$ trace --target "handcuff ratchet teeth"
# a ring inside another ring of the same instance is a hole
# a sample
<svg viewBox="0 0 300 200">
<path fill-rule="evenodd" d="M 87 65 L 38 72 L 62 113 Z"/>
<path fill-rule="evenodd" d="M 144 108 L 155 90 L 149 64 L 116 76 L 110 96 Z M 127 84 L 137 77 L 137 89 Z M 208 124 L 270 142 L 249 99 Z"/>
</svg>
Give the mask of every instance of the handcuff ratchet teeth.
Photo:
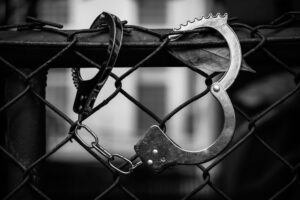
<svg viewBox="0 0 300 200">
<path fill-rule="evenodd" d="M 104 147 L 99 144 L 99 140 L 96 134 L 87 126 L 81 123 L 84 119 L 90 115 L 93 110 L 93 107 L 97 96 L 107 80 L 115 64 L 122 44 L 123 34 L 123 24 L 118 17 L 107 12 L 103 12 L 97 17 L 91 26 L 91 29 L 98 28 L 100 29 L 103 28 L 103 31 L 108 31 L 109 37 L 109 42 L 107 50 L 107 55 L 106 60 L 104 60 L 98 72 L 92 79 L 88 80 L 83 80 L 81 76 L 79 68 L 73 68 L 72 73 L 74 84 L 77 88 L 77 92 L 73 108 L 74 112 L 78 114 L 78 120 L 74 130 L 75 135 L 82 145 L 86 146 L 86 148 L 93 149 L 107 159 L 108 165 L 112 168 L 117 172 L 123 174 L 129 174 L 137 167 L 142 163 L 140 162 L 134 163 L 125 157 L 119 154 L 112 154 L 107 151 Z M 80 135 L 79 130 L 84 129 L 92 139 L 91 143 L 86 142 Z M 124 162 L 128 165 L 128 169 L 126 170 L 121 169 L 112 162 L 117 159 Z"/>
<path fill-rule="evenodd" d="M 210 88 L 210 92 L 219 102 L 224 112 L 224 124 L 221 133 L 215 141 L 207 148 L 197 151 L 192 151 L 186 150 L 180 147 L 171 140 L 159 127 L 155 125 L 149 128 L 142 139 L 133 147 L 141 160 L 152 169 L 155 171 L 161 171 L 169 166 L 182 164 L 187 165 L 204 163 L 214 158 L 221 153 L 231 140 L 234 134 L 236 121 L 234 109 L 230 99 L 226 91 L 234 82 L 239 72 L 242 59 L 241 49 L 238 38 L 227 22 L 227 14 L 222 16 L 218 13 L 215 17 L 210 14 L 207 18 L 195 19 L 193 22 L 189 22 L 185 25 L 181 25 L 180 29 L 174 29 L 174 32 L 179 31 L 192 30 L 198 28 L 211 28 L 219 32 L 226 39 L 230 52 L 230 65 L 228 71 L 217 81 L 212 84 Z M 182 34 L 175 34 L 168 37 L 171 41 L 177 40 Z"/>
<path fill-rule="evenodd" d="M 80 73 L 80 68 L 72 68 L 72 73 L 74 84 L 77 88 L 77 92 L 73 108 L 74 112 L 78 114 L 83 119 L 87 117 L 91 113 L 96 99 L 98 94 L 104 85 L 108 78 L 114 66 L 118 56 L 121 47 L 123 36 L 123 25 L 119 18 L 107 12 L 103 12 L 95 19 L 91 26 L 91 29 L 99 28 L 108 29 L 109 38 L 109 42 L 107 50 L 107 56 L 96 75 L 90 80 L 83 80 Z"/>
</svg>

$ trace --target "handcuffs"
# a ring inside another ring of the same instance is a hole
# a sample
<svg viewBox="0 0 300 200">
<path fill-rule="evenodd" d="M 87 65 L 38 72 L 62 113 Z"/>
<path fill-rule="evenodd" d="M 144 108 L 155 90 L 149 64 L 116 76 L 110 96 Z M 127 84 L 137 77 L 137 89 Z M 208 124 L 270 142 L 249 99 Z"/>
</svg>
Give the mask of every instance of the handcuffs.
<svg viewBox="0 0 300 200">
<path fill-rule="evenodd" d="M 99 140 L 96 134 L 87 126 L 81 123 L 83 120 L 90 116 L 93 112 L 94 105 L 97 97 L 102 88 L 106 82 L 115 64 L 122 44 L 123 34 L 123 24 L 121 20 L 116 16 L 107 12 L 103 12 L 95 19 L 91 26 L 91 29 L 99 29 L 99 32 L 108 32 L 109 37 L 109 41 L 107 50 L 106 54 L 106 58 L 101 65 L 100 69 L 94 77 L 89 80 L 83 80 L 80 72 L 80 68 L 72 68 L 73 81 L 77 91 L 73 107 L 73 111 L 78 114 L 78 120 L 72 130 L 75 134 L 76 139 L 83 145 L 87 148 L 92 150 L 93 149 L 99 153 L 106 158 L 109 166 L 116 171 L 123 174 L 129 174 L 133 169 L 141 164 L 141 162 L 134 165 L 130 160 L 123 156 L 119 154 L 112 154 L 99 144 Z M 117 159 L 121 160 L 130 165 L 128 171 L 125 171 L 117 167 L 112 161 Z M 83 129 L 88 132 L 93 139 L 92 143 L 87 143 L 80 135 L 78 130 Z"/>
<path fill-rule="evenodd" d="M 170 139 L 158 126 L 154 125 L 147 131 L 142 139 L 138 141 L 134 148 L 139 158 L 150 168 L 158 172 L 172 165 L 187 165 L 200 164 L 208 161 L 214 158 L 221 153 L 231 140 L 234 133 L 236 120 L 233 106 L 229 97 L 226 91 L 234 82 L 239 72 L 242 60 L 241 48 L 237 36 L 227 23 L 227 14 L 222 16 L 218 13 L 215 17 L 210 14 L 207 18 L 196 19 L 192 22 L 188 21 L 186 25 L 181 25 L 180 29 L 174 29 L 174 31 L 182 31 L 191 30 L 199 28 L 211 28 L 216 30 L 224 37 L 228 44 L 230 52 L 230 65 L 228 71 L 217 81 L 212 84 L 210 88 L 210 92 L 216 100 L 218 100 L 224 112 L 224 124 L 221 133 L 214 143 L 204 149 L 197 151 L 191 151 L 181 148 Z M 175 40 L 181 36 L 180 34 L 176 34 L 169 37 L 170 40 Z"/>
<path fill-rule="evenodd" d="M 106 58 L 102 64 L 98 72 L 92 79 L 88 80 L 83 80 L 80 73 L 80 68 L 72 68 L 72 73 L 74 84 L 77 89 L 75 100 L 73 107 L 74 112 L 79 115 L 79 122 L 89 116 L 93 109 L 94 104 L 96 99 L 98 95 L 108 78 L 115 64 L 122 44 L 123 34 L 123 25 L 119 18 L 107 12 L 103 12 L 95 19 L 91 26 L 91 29 L 102 28 L 103 30 L 108 29 L 109 41 Z"/>
<path fill-rule="evenodd" d="M 196 19 L 192 22 L 188 21 L 186 25 L 181 25 L 179 29 L 174 29 L 174 33 L 168 37 L 172 42 L 182 36 L 182 34 L 176 34 L 176 31 L 182 31 L 191 30 L 199 28 L 211 28 L 216 30 L 224 37 L 228 44 L 230 52 L 230 65 L 228 71 L 217 81 L 210 86 L 210 92 L 219 102 L 224 112 L 224 124 L 221 133 L 214 143 L 208 147 L 199 151 L 192 151 L 186 150 L 180 147 L 175 143 L 156 125 L 150 127 L 142 139 L 140 139 L 134 147 L 135 152 L 141 161 L 134 164 L 128 159 L 118 154 L 111 154 L 98 144 L 98 139 L 95 133 L 86 126 L 81 124 L 81 121 L 88 117 L 92 113 L 94 104 L 97 96 L 105 83 L 116 61 L 121 47 L 123 35 L 123 29 L 122 22 L 115 16 L 104 11 L 93 23 L 91 28 L 99 28 L 108 29 L 109 35 L 109 43 L 107 51 L 107 58 L 102 65 L 95 77 L 89 80 L 82 80 L 79 68 L 73 68 L 73 77 L 77 92 L 74 104 L 73 109 L 78 115 L 78 125 L 75 129 L 76 136 L 87 146 L 96 150 L 108 159 L 108 162 L 111 167 L 120 173 L 127 174 L 142 163 L 146 164 L 151 169 L 158 172 L 168 167 L 175 165 L 190 165 L 204 163 L 214 158 L 221 153 L 231 140 L 234 133 L 236 120 L 233 106 L 229 97 L 226 91 L 234 82 L 239 72 L 242 60 L 241 48 L 237 36 L 227 23 L 227 14 L 222 16 L 218 14 L 215 16 L 210 15 L 206 18 Z M 84 128 L 93 136 L 95 140 L 91 145 L 87 144 L 82 140 L 77 132 L 78 128 Z M 116 167 L 111 161 L 115 158 L 119 158 L 130 164 L 129 170 L 125 171 Z"/>
</svg>

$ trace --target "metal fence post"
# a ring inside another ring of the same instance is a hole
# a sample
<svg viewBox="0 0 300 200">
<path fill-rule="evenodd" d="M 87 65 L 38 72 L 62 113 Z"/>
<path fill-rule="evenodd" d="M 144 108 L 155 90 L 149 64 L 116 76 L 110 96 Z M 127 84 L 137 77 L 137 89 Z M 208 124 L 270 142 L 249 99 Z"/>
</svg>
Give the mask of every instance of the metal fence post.
<svg viewBox="0 0 300 200">
<path fill-rule="evenodd" d="M 41 97 L 45 98 L 46 77 L 46 73 L 44 72 L 35 76 L 26 83 L 26 82 L 13 73 L 9 73 L 10 75 L 5 77 L 4 84 L 4 100 L 6 104 L 8 102 L 19 94 L 29 85 L 31 89 L 21 98 L 5 110 L 6 119 L 5 141 L 7 150 L 25 167 L 29 166 L 41 156 L 45 153 L 45 105 L 39 101 L 31 91 L 38 93 Z M 24 171 L 12 163 L 10 161 L 8 168 L 8 178 L 7 188 L 10 193 L 24 180 Z M 28 183 L 24 187 L 15 194 L 13 199 L 34 199 L 34 193 L 30 188 Z M 30 173 L 29 171 L 30 177 L 29 182 L 37 186 L 39 181 L 38 168 L 34 168 Z M 31 72 L 33 70 L 25 69 L 20 69 L 25 73 Z"/>
</svg>

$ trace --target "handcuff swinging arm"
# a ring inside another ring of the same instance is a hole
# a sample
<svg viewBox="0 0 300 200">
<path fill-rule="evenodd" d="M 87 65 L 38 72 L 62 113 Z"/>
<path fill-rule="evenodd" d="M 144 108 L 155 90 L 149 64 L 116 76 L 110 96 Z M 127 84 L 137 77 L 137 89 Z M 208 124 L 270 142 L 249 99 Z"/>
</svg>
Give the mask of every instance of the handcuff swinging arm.
<svg viewBox="0 0 300 200">
<path fill-rule="evenodd" d="M 118 56 L 121 47 L 123 36 L 123 27 L 122 23 L 119 18 L 109 13 L 103 12 L 95 19 L 91 26 L 91 29 L 99 28 L 108 29 L 109 38 L 109 42 L 107 50 L 107 57 L 101 66 L 98 72 L 92 79 L 88 80 L 83 80 L 80 73 L 80 68 L 73 68 L 73 73 L 72 73 L 75 86 L 77 87 L 77 92 L 73 108 L 74 112 L 84 119 L 91 113 L 96 99 L 98 94 L 104 85 L 108 78 L 114 66 Z"/>
<path fill-rule="evenodd" d="M 191 151 L 183 149 L 176 144 L 157 126 L 152 126 L 146 133 L 144 137 L 134 147 L 137 154 L 143 162 L 147 164 L 152 169 L 156 171 L 160 171 L 169 166 L 180 164 L 197 164 L 209 161 L 221 153 L 224 148 L 228 145 L 232 138 L 235 128 L 235 124 L 236 120 L 233 106 L 226 91 L 231 85 L 233 83 L 239 72 L 242 59 L 240 45 L 237 36 L 227 23 L 227 14 L 223 16 L 218 15 L 214 17 L 210 15 L 208 18 L 197 19 L 193 22 L 189 22 L 174 31 L 179 31 L 190 30 L 203 27 L 214 29 L 223 35 L 228 44 L 230 52 L 230 65 L 228 71 L 222 76 L 220 80 L 215 82 L 211 85 L 210 92 L 220 103 L 224 114 L 224 124 L 221 133 L 214 143 L 208 147 L 199 151 Z M 170 36 L 170 40 L 175 40 L 180 36 L 179 34 Z"/>
</svg>

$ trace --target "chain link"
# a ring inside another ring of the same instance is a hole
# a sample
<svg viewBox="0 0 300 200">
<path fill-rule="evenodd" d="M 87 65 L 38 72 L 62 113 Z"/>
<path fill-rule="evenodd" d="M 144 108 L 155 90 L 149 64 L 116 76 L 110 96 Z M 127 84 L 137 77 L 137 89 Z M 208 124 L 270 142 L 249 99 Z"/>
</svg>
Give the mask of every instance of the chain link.
<svg viewBox="0 0 300 200">
<path fill-rule="evenodd" d="M 129 174 L 136 168 L 142 164 L 142 162 L 140 161 L 135 164 L 133 164 L 133 162 L 125 157 L 121 155 L 117 154 L 113 154 L 112 157 L 113 158 L 108 161 L 108 162 L 111 167 L 117 171 L 122 174 Z M 120 168 L 116 166 L 115 165 L 112 161 L 116 159 L 116 158 L 120 158 L 121 160 L 125 161 L 127 165 L 129 165 L 128 169 L 127 171 L 123 170 Z"/>
<path fill-rule="evenodd" d="M 106 158 L 108 163 L 113 169 L 122 174 L 130 174 L 136 168 L 142 164 L 141 160 L 134 164 L 132 161 L 125 157 L 119 154 L 112 154 L 102 146 L 99 143 L 99 139 L 96 133 L 90 128 L 86 125 L 81 123 L 82 122 L 77 122 L 77 124 L 74 130 L 76 136 L 78 140 L 79 140 L 88 148 L 96 150 L 99 153 Z M 89 143 L 84 139 L 80 135 L 79 131 L 80 129 L 84 129 L 91 135 L 93 139 L 94 140 Z M 122 160 L 127 165 L 129 165 L 128 170 L 123 170 L 117 166 L 112 162 L 116 160 L 117 159 Z"/>
</svg>

